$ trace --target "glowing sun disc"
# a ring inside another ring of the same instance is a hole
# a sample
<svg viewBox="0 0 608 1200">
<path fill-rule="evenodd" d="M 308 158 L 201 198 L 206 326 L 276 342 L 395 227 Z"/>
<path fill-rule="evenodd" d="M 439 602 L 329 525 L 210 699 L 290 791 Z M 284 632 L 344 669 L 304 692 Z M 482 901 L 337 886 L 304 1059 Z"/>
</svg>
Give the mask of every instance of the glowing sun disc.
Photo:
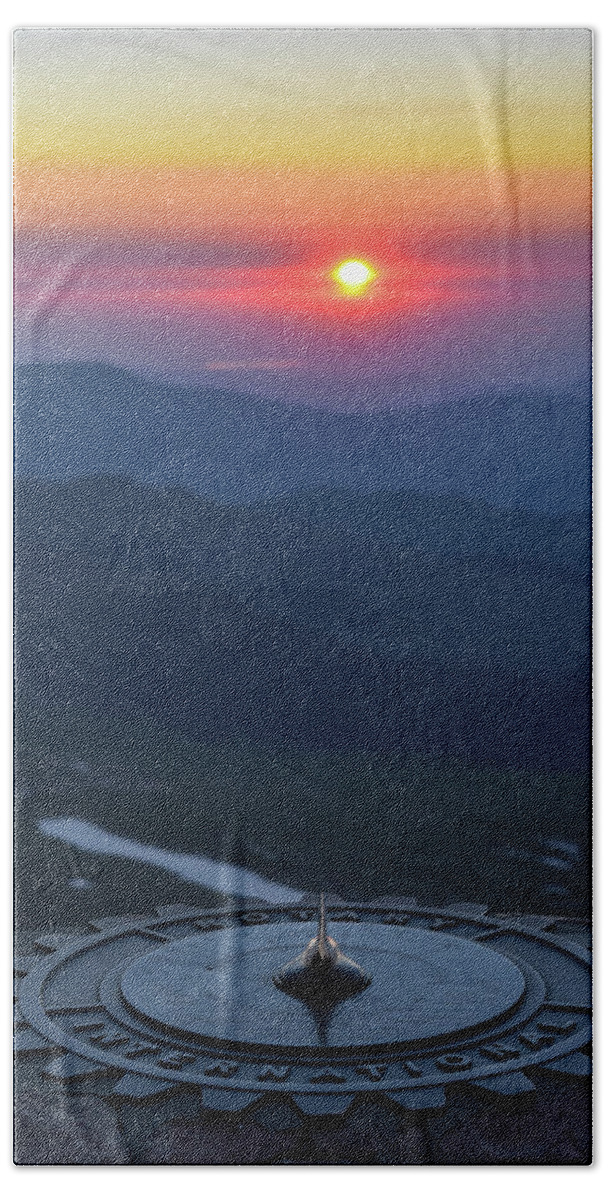
<svg viewBox="0 0 608 1200">
<path fill-rule="evenodd" d="M 350 259 L 339 263 L 332 273 L 334 279 L 345 292 L 353 294 L 361 292 L 372 282 L 376 274 L 372 267 L 364 261 L 357 259 Z"/>
</svg>

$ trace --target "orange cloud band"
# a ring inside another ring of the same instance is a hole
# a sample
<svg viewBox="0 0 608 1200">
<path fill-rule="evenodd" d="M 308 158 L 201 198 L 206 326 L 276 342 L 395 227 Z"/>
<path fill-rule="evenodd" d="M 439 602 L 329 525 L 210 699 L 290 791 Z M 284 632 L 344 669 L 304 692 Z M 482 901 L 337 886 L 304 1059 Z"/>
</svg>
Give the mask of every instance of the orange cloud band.
<svg viewBox="0 0 608 1200">
<path fill-rule="evenodd" d="M 170 237 L 245 236 L 272 238 L 311 236 L 364 232 L 368 236 L 425 236 L 447 232 L 485 234 L 543 231 L 583 230 L 589 227 L 591 211 L 591 180 L 587 169 L 510 170 L 493 167 L 483 171 L 389 172 L 323 172 L 287 170 L 70 168 L 17 165 L 15 176 L 15 208 L 17 231 L 38 230 L 55 234 L 82 232 L 117 236 Z"/>
</svg>

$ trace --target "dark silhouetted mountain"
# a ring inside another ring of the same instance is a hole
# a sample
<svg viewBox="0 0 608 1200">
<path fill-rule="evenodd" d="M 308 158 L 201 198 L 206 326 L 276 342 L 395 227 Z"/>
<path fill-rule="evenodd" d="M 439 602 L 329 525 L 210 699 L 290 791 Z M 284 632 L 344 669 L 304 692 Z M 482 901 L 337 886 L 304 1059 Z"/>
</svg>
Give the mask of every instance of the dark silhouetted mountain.
<svg viewBox="0 0 608 1200">
<path fill-rule="evenodd" d="M 537 769 L 576 769 L 588 760 L 588 534 L 586 517 L 501 512 L 482 503 L 402 493 L 315 492 L 248 506 L 221 505 L 174 488 L 157 489 L 122 479 L 96 477 L 69 482 L 19 481 L 16 491 L 17 707 L 99 713 L 154 723 L 200 740 L 237 736 L 255 741 L 322 749 L 403 751 Z"/>
<path fill-rule="evenodd" d="M 335 413 L 309 407 L 288 406 L 210 389 L 168 386 L 101 364 L 30 365 L 17 370 L 15 391 L 17 472 L 19 476 L 64 480 L 90 474 L 119 475 L 157 486 L 178 486 L 220 501 L 238 503 L 333 487 L 363 492 L 410 491 L 483 500 L 498 507 L 541 510 L 558 513 L 585 511 L 589 505 L 590 445 L 590 400 L 587 387 L 564 395 L 535 391 L 512 395 L 492 392 L 470 399 L 369 414 Z"/>
</svg>

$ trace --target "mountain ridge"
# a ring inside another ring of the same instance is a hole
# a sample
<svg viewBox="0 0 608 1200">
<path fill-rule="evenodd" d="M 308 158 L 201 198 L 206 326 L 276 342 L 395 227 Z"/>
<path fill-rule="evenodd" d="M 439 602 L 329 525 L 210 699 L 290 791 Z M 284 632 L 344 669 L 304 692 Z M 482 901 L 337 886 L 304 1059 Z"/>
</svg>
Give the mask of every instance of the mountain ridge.
<svg viewBox="0 0 608 1200">
<path fill-rule="evenodd" d="M 538 389 L 510 395 L 492 390 L 465 400 L 357 413 L 283 404 L 214 388 L 196 388 L 154 382 L 117 367 L 101 364 L 35 364 L 15 369 L 15 439 L 17 471 L 19 475 L 62 479 L 90 473 L 124 475 L 150 484 L 180 486 L 225 502 L 248 502 L 330 486 L 370 493 L 380 488 L 482 499 L 497 507 L 562 513 L 588 511 L 590 490 L 590 396 L 584 385 L 570 393 L 552 393 Z"/>
<path fill-rule="evenodd" d="M 533 561 L 505 552 L 513 541 L 512 514 L 494 514 L 501 537 L 477 542 L 477 560 L 462 554 L 462 539 L 471 527 L 475 506 L 461 506 L 452 517 L 455 545 L 448 547 L 449 519 L 444 520 L 442 553 L 428 553 L 432 526 L 418 510 L 415 528 L 428 544 L 408 545 L 398 540 L 404 501 L 385 525 L 370 523 L 365 497 L 335 520 L 323 496 L 313 511 L 302 503 L 231 508 L 179 492 L 106 478 L 64 483 L 18 481 L 16 554 L 18 698 L 88 707 L 104 703 L 127 714 L 147 712 L 199 738 L 239 734 L 328 747 L 357 745 L 456 755 L 511 765 L 567 769 L 584 766 L 588 755 L 588 670 L 589 648 L 588 539 L 584 520 L 576 520 L 577 537 L 560 538 L 569 519 L 538 517 L 531 524 L 543 530 L 544 543 Z"/>
</svg>

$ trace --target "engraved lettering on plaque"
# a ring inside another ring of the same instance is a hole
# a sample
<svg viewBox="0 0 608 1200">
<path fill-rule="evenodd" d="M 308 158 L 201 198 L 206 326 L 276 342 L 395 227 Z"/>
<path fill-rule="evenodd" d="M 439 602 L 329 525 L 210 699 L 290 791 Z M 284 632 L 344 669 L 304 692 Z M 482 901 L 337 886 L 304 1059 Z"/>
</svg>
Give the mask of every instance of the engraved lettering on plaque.
<svg viewBox="0 0 608 1200">
<path fill-rule="evenodd" d="M 386 1065 L 365 1064 L 357 1068 L 357 1073 L 373 1081 L 380 1081 L 386 1073 L 387 1067 Z"/>
<path fill-rule="evenodd" d="M 472 1065 L 472 1059 L 465 1055 L 457 1053 L 448 1053 L 435 1060 L 435 1064 L 441 1071 L 461 1071 L 469 1069 Z"/>
<path fill-rule="evenodd" d="M 479 1050 L 482 1055 L 494 1061 L 500 1062 L 519 1057 L 521 1052 L 518 1048 L 509 1043 L 489 1043 L 479 1047 Z"/>
<path fill-rule="evenodd" d="M 157 1053 L 161 1048 L 160 1043 L 151 1043 L 143 1041 L 138 1041 L 130 1041 L 123 1051 L 124 1056 L 128 1058 L 134 1058 L 147 1053 Z"/>
<path fill-rule="evenodd" d="M 217 1062 L 204 1071 L 205 1076 L 211 1076 L 223 1078 L 232 1078 L 238 1072 L 238 1064 L 229 1062 Z"/>
<path fill-rule="evenodd" d="M 179 1051 L 172 1051 L 164 1054 L 158 1061 L 160 1066 L 166 1068 L 179 1068 L 195 1061 L 195 1055 L 193 1055 Z"/>
<path fill-rule="evenodd" d="M 403 1070 L 409 1075 L 413 1077 L 420 1077 L 423 1073 L 423 1069 L 421 1064 L 411 1060 L 404 1060 L 401 1064 Z"/>
<path fill-rule="evenodd" d="M 287 1067 L 279 1067 L 267 1066 L 262 1068 L 257 1077 L 260 1081 L 279 1082 L 285 1081 L 291 1073 L 291 1068 Z"/>
<path fill-rule="evenodd" d="M 539 1032 L 531 1030 L 524 1033 L 519 1034 L 519 1039 L 528 1049 L 535 1050 L 552 1045 L 555 1040 L 553 1034 Z"/>
<path fill-rule="evenodd" d="M 123 1035 L 115 1031 L 109 1031 L 104 1030 L 92 1034 L 90 1040 L 95 1044 L 102 1047 L 109 1048 L 127 1044 L 130 1040 L 128 1035 Z"/>
</svg>

